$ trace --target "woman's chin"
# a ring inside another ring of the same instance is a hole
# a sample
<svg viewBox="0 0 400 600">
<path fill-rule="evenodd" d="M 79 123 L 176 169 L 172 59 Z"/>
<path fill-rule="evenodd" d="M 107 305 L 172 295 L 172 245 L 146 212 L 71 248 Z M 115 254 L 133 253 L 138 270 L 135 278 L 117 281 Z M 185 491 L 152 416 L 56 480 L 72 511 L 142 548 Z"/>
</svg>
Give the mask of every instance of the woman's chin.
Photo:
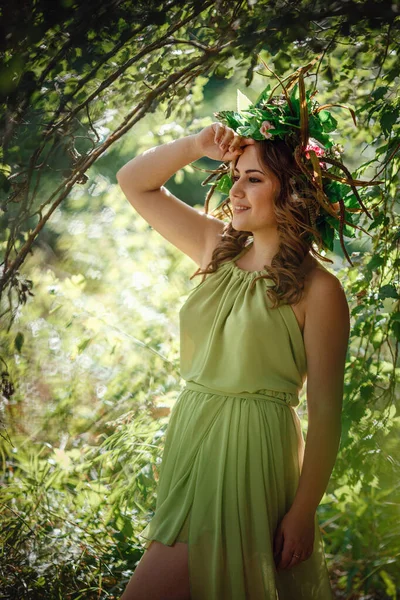
<svg viewBox="0 0 400 600">
<path fill-rule="evenodd" d="M 240 231 L 245 232 L 251 234 L 252 232 L 248 227 L 246 228 L 239 223 L 238 223 L 234 220 L 232 220 L 231 223 L 232 229 L 234 229 L 236 231 Z"/>
</svg>

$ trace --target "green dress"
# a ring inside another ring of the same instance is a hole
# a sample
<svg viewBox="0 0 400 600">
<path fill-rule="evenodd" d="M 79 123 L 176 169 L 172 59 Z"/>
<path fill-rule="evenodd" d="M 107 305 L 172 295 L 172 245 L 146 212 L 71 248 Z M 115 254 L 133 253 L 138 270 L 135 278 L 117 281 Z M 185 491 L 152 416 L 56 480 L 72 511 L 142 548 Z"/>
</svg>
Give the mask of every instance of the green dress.
<svg viewBox="0 0 400 600">
<path fill-rule="evenodd" d="M 316 515 L 314 548 L 311 557 L 288 570 L 276 570 L 273 555 L 273 536 L 279 523 L 290 508 L 296 492 L 304 451 L 304 441 L 296 408 L 306 376 L 306 356 L 302 334 L 292 307 L 287 304 L 275 309 L 270 308 L 265 286 L 273 285 L 272 279 L 258 279 L 251 291 L 250 286 L 253 279 L 266 271 L 245 271 L 234 263 L 249 249 L 249 244 L 235 258 L 220 264 L 216 272 L 209 275 L 192 290 L 180 310 L 180 355 L 181 375 L 187 382 L 171 410 L 160 469 L 155 513 L 141 534 L 146 549 L 154 539 L 170 546 L 179 541 L 188 542 L 191 600 L 332 600 L 332 595 L 318 520 Z"/>
</svg>

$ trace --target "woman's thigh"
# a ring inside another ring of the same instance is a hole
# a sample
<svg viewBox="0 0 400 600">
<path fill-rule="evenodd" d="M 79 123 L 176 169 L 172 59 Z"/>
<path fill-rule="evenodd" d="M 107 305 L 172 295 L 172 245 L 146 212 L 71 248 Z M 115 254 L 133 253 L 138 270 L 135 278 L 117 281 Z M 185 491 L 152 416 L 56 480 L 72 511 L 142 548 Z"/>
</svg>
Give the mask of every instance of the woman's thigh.
<svg viewBox="0 0 400 600">
<path fill-rule="evenodd" d="M 188 543 L 177 542 L 172 546 L 168 546 L 156 541 L 152 541 L 139 562 L 120 600 L 190 600 L 190 593 L 188 559 Z"/>
</svg>

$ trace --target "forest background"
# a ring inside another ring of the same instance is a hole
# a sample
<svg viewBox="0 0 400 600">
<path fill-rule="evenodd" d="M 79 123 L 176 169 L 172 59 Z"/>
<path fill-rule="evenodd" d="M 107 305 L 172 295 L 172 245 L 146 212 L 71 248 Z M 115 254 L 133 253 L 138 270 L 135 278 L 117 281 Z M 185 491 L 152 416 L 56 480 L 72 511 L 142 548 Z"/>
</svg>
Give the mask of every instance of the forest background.
<svg viewBox="0 0 400 600">
<path fill-rule="evenodd" d="M 345 262 L 337 237 L 332 243 L 331 268 L 343 283 L 351 311 L 352 328 L 346 367 L 341 449 L 327 490 L 318 511 L 335 598 L 352 599 L 397 599 L 400 590 L 399 433 L 399 226 L 399 1 L 311 1 L 109 1 L 39 0 L 9 3 L 1 8 L 0 41 L 1 164 L 0 169 L 1 326 L 0 335 L 1 386 L 0 599 L 118 598 L 143 552 L 137 537 L 154 511 L 158 473 L 169 413 L 184 383 L 179 374 L 179 308 L 196 282 L 189 279 L 197 267 L 136 215 L 116 184 L 115 173 L 129 159 L 148 148 L 196 131 L 213 122 L 214 111 L 235 109 L 237 87 L 253 101 L 269 81 L 277 81 L 260 61 L 260 57 L 281 78 L 318 57 L 305 86 L 317 89 L 319 102 L 347 104 L 356 110 L 357 128 L 345 108 L 331 108 L 340 124 L 345 160 L 356 177 L 384 179 L 385 184 L 361 191 L 372 216 L 347 214 L 365 229 L 345 239 L 354 267 Z M 202 211 L 207 188 L 200 185 L 216 162 L 204 159 L 177 172 L 165 185 L 181 199 Z M 305 392 L 299 412 L 306 433 Z M 216 192 L 213 207 L 224 197 Z"/>
</svg>

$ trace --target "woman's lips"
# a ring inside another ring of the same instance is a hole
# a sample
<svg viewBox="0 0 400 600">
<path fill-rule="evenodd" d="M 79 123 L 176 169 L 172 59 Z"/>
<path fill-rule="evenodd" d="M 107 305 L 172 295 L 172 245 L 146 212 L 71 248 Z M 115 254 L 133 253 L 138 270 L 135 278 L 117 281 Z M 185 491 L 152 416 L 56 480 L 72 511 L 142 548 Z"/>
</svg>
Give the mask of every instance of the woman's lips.
<svg viewBox="0 0 400 600">
<path fill-rule="evenodd" d="M 234 207 L 233 210 L 235 214 L 239 214 L 243 212 L 248 212 L 246 211 L 250 210 L 250 207 L 242 208 L 240 209 L 236 207 Z"/>
</svg>

